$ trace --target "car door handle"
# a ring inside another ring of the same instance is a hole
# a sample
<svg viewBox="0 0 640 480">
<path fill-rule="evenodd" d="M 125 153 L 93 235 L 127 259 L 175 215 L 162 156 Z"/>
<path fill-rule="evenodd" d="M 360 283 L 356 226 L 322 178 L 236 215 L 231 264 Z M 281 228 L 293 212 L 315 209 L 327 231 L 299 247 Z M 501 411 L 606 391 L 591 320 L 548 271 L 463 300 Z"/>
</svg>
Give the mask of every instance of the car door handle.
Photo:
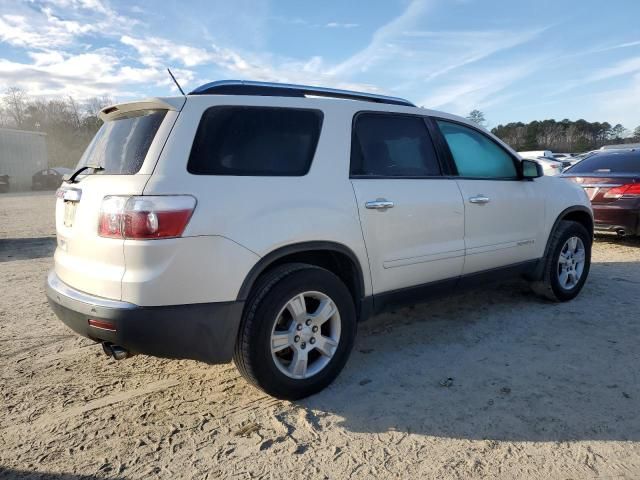
<svg viewBox="0 0 640 480">
<path fill-rule="evenodd" d="M 469 202 L 475 204 L 485 204 L 489 202 L 490 200 L 488 196 L 481 194 L 477 195 L 469 198 Z"/>
<path fill-rule="evenodd" d="M 386 210 L 386 209 L 394 207 L 394 202 L 381 198 L 379 198 L 374 201 L 367 201 L 364 206 L 368 209 Z"/>
</svg>

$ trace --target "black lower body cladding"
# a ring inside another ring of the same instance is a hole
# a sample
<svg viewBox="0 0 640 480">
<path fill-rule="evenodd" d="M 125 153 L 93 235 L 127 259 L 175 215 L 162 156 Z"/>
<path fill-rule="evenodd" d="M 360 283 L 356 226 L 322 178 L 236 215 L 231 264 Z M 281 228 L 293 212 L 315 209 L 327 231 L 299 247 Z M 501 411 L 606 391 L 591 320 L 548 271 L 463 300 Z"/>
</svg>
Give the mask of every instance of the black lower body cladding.
<svg viewBox="0 0 640 480">
<path fill-rule="evenodd" d="M 61 281 L 52 271 L 47 278 L 46 291 L 50 305 L 61 321 L 78 334 L 99 342 L 108 342 L 122 347 L 132 352 L 166 358 L 199 360 L 210 364 L 227 363 L 232 359 L 235 342 L 244 304 L 242 301 L 148 307 L 143 307 L 123 302 L 93 297 L 73 289 Z M 114 329 L 97 328 L 88 324 L 90 319 L 106 322 Z"/>
</svg>

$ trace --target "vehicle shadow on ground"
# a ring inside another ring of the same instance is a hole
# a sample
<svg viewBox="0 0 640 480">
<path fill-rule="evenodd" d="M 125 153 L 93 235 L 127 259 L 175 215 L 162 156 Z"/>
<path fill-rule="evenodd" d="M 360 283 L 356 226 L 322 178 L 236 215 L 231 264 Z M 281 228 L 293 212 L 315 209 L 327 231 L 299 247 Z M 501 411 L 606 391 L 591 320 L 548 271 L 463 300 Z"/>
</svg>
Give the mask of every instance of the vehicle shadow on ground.
<svg viewBox="0 0 640 480">
<path fill-rule="evenodd" d="M 32 238 L 18 238 L 0 239 L 0 263 L 18 260 L 25 260 L 49 257 L 53 256 L 56 246 L 56 237 L 36 237 Z"/>
<path fill-rule="evenodd" d="M 0 468 L 0 480 L 12 480 L 16 479 L 27 480 L 96 480 L 105 478 L 105 476 L 85 475 L 62 473 L 38 472 L 34 472 L 23 470 L 17 470 L 1 467 Z M 126 477 L 118 476 L 109 476 L 108 478 L 115 480 L 125 480 Z"/>
<path fill-rule="evenodd" d="M 640 236 L 627 236 L 621 237 L 614 234 L 598 233 L 595 236 L 595 240 L 600 243 L 604 243 L 612 245 L 618 245 L 636 247 L 640 247 Z"/>
<path fill-rule="evenodd" d="M 637 309 L 640 280 L 638 263 L 593 264 L 591 276 L 581 295 L 571 302 L 556 304 L 539 299 L 531 293 L 524 282 L 501 284 L 381 315 L 361 326 L 354 351 L 344 372 L 329 389 L 300 403 L 320 417 L 325 412 L 342 417 L 342 427 L 355 432 L 400 432 L 453 438 L 524 441 L 613 440 L 640 440 L 640 394 L 637 345 L 640 338 L 640 322 L 628 310 Z"/>
</svg>

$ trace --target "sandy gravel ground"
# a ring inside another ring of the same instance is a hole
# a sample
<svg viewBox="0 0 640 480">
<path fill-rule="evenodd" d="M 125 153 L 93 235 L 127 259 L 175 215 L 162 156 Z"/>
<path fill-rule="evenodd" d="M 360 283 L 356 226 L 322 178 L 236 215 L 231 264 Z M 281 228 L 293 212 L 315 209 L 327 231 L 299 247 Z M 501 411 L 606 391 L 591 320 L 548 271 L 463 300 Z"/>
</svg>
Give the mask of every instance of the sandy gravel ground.
<svg viewBox="0 0 640 480">
<path fill-rule="evenodd" d="M 120 363 L 106 358 L 99 347 L 75 335 L 56 320 L 45 301 L 43 283 L 55 244 L 52 220 L 53 196 L 49 195 L 2 195 L 0 203 L 0 478 L 327 478 L 640 478 L 640 241 L 600 239 L 595 243 L 593 271 L 582 294 L 574 302 L 558 305 L 537 299 L 522 282 L 507 283 L 382 315 L 361 326 L 355 350 L 344 372 L 329 389 L 307 400 L 292 403 L 271 399 L 245 384 L 232 365 L 210 366 L 191 361 L 170 361 L 138 356 Z"/>
</svg>

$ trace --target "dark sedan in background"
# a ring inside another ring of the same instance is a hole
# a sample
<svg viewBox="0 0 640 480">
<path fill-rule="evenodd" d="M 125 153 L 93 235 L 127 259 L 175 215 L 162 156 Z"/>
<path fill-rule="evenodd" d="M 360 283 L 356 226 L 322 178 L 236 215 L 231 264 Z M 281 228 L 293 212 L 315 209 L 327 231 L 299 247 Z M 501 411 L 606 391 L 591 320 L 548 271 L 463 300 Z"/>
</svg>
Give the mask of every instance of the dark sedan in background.
<svg viewBox="0 0 640 480">
<path fill-rule="evenodd" d="M 58 167 L 54 168 L 49 168 L 38 171 L 32 177 L 32 190 L 56 190 L 62 184 L 63 178 L 66 175 L 72 173 L 72 170 L 64 167 Z"/>
<path fill-rule="evenodd" d="M 9 175 L 0 175 L 0 193 L 6 193 L 8 192 L 10 188 Z"/>
<path fill-rule="evenodd" d="M 589 156 L 565 171 L 562 176 L 582 186 L 589 197 L 593 207 L 596 230 L 614 232 L 620 235 L 640 235 L 640 149 L 627 149 L 625 150 L 605 150 Z"/>
</svg>

